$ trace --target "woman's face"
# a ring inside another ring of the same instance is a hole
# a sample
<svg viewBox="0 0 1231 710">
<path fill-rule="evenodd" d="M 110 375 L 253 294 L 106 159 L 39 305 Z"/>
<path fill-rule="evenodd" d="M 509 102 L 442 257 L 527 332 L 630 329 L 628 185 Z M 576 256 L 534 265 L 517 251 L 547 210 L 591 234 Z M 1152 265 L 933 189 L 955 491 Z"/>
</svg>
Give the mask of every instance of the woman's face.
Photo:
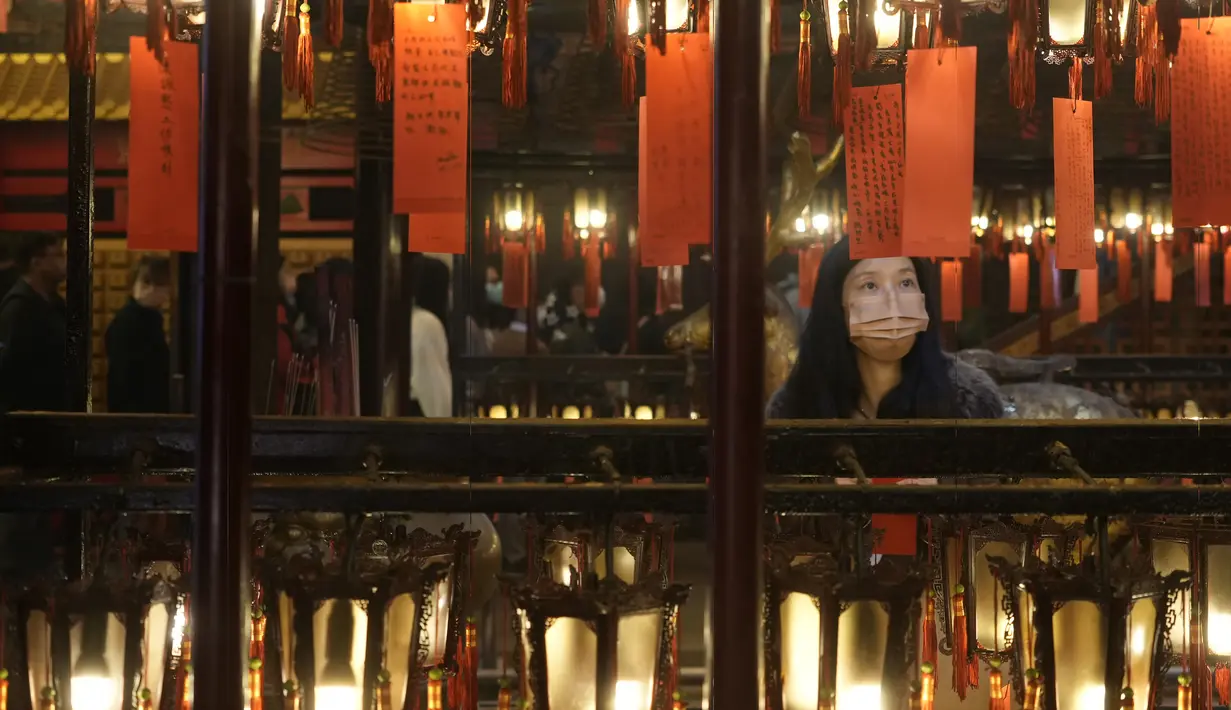
<svg viewBox="0 0 1231 710">
<path fill-rule="evenodd" d="M 927 329 L 928 319 L 924 297 L 919 285 L 913 262 L 906 256 L 860 260 L 848 274 L 843 284 L 842 301 L 851 341 L 859 350 L 872 359 L 885 362 L 899 362 L 913 347 L 917 334 Z"/>
</svg>

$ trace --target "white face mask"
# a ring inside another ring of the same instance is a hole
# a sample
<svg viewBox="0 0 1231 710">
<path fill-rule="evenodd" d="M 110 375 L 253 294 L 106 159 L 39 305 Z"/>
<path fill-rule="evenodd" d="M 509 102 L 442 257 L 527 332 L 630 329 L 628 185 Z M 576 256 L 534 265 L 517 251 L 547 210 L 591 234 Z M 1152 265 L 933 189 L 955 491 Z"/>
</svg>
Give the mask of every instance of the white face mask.
<svg viewBox="0 0 1231 710">
<path fill-rule="evenodd" d="M 873 359 L 888 362 L 900 360 L 911 350 L 918 334 L 927 330 L 929 322 L 925 297 L 920 288 L 913 262 L 904 256 L 860 261 L 847 276 L 843 285 L 843 305 L 846 313 L 850 340 L 862 352 Z"/>
</svg>

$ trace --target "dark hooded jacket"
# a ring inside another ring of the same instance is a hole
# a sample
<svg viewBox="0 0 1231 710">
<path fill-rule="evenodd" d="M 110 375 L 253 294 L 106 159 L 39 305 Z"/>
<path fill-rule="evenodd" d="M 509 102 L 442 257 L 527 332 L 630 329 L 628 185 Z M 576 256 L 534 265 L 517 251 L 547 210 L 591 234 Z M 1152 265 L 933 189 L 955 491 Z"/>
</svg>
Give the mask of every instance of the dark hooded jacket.
<svg viewBox="0 0 1231 710">
<path fill-rule="evenodd" d="M 41 296 L 23 279 L 19 279 L 0 302 L 0 411 L 68 411 L 66 378 L 66 317 L 64 301 L 56 294 L 50 300 Z"/>
<path fill-rule="evenodd" d="M 952 389 L 958 418 L 973 419 L 998 419 L 1006 416 L 1006 401 L 996 383 L 987 373 L 975 366 L 948 356 L 951 365 Z M 766 408 L 766 418 L 771 419 L 791 419 L 800 417 L 792 402 L 792 398 L 784 386 L 774 393 Z"/>
</svg>

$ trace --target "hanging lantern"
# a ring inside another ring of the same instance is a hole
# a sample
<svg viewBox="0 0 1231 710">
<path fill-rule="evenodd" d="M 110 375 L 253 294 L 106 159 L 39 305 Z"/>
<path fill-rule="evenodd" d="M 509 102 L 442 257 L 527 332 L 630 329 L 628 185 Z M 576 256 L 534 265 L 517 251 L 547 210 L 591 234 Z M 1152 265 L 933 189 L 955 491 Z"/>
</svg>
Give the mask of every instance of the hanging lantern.
<svg viewBox="0 0 1231 710">
<path fill-rule="evenodd" d="M 569 589 L 579 589 L 591 574 L 603 580 L 608 574 L 607 555 L 611 556 L 610 571 L 625 585 L 635 585 L 655 580 L 660 584 L 666 580 L 667 568 L 663 560 L 673 528 L 667 524 L 647 521 L 642 517 L 630 516 L 616 520 L 611 527 L 610 545 L 604 529 L 595 530 L 583 519 L 570 517 L 550 519 L 530 524 L 529 529 L 533 558 L 530 583 L 543 578 Z"/>
<path fill-rule="evenodd" d="M 898 61 L 910 38 L 910 24 L 907 19 L 910 14 L 899 10 L 899 3 L 885 3 L 874 0 L 826 0 L 817 4 L 824 10 L 829 52 L 836 61 L 839 56 L 840 42 L 843 28 L 841 20 L 842 12 L 846 17 L 846 29 L 854 48 L 853 60 L 856 66 L 861 66 L 858 38 L 862 35 L 868 39 L 866 49 L 869 53 L 867 59 L 873 64 L 882 65 Z M 867 23 L 870 14 L 871 26 Z"/>
<path fill-rule="evenodd" d="M 1142 705 L 1162 679 L 1167 664 L 1162 658 L 1168 626 L 1166 610 L 1170 600 L 1189 583 L 1187 573 L 1177 572 L 1164 577 L 1151 570 L 1147 558 L 1122 551 L 1117 557 L 1110 556 L 1106 525 L 1101 527 L 1097 554 L 1088 554 L 1078 565 L 1065 562 L 1054 564 L 1030 561 L 1020 566 L 998 558 L 988 560 L 997 574 L 1013 583 L 1006 585 L 1006 609 L 1022 609 L 1022 593 L 1030 595 L 1032 613 L 1014 615 L 1014 632 L 1024 634 L 1027 623 L 1035 629 L 1032 660 L 1019 653 L 1020 662 L 1039 674 L 1029 674 L 1031 683 L 1038 682 L 1037 689 L 1027 688 L 1027 694 L 1038 692 L 1038 710 L 1087 710 L 1100 707 L 1110 710 L 1120 709 L 1122 695 L 1142 699 Z"/>
<path fill-rule="evenodd" d="M 1043 31 L 1042 40 L 1045 60 L 1053 64 L 1065 63 L 1075 58 L 1086 58 L 1092 55 L 1096 0 L 1040 0 L 1040 17 Z"/>
<path fill-rule="evenodd" d="M 630 0 L 628 4 L 627 21 L 627 35 L 631 38 L 640 38 L 653 31 L 653 26 L 648 27 L 645 18 L 649 17 L 652 22 L 656 12 L 662 12 L 663 32 L 690 32 L 691 19 L 689 9 L 689 0 Z"/>
<path fill-rule="evenodd" d="M 576 708 L 594 707 L 618 710 L 649 710 L 669 706 L 668 678 L 671 672 L 671 648 L 680 607 L 688 596 L 687 585 L 666 586 L 657 578 L 628 585 L 617 574 L 611 547 L 604 558 L 605 575 L 589 575 L 584 585 L 568 588 L 545 577 L 512 593 L 521 651 L 528 672 L 524 692 L 530 707 Z"/>
<path fill-rule="evenodd" d="M 837 567 L 834 557 L 836 542 L 802 535 L 784 539 L 780 538 L 767 543 L 768 559 L 765 594 L 766 598 L 765 691 L 767 706 L 773 710 L 816 710 L 832 694 L 833 677 L 822 677 L 823 617 L 832 616 L 834 609 L 823 606 L 830 602 L 829 588 Z"/>
</svg>

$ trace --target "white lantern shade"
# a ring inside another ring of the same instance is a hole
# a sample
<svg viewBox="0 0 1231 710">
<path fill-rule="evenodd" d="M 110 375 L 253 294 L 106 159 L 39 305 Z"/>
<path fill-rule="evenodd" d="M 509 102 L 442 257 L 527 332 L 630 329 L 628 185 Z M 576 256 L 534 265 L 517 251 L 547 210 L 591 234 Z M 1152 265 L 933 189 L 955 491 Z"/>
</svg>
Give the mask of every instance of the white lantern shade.
<svg viewBox="0 0 1231 710">
<path fill-rule="evenodd" d="M 385 622 L 385 668 L 389 673 L 391 700 L 395 709 L 403 707 L 411 678 L 416 669 L 412 669 L 410 661 L 413 645 L 419 633 L 418 623 L 419 613 L 414 597 L 410 594 L 400 594 L 391 600 L 386 611 Z"/>
<path fill-rule="evenodd" d="M 1055 611 L 1052 618 L 1055 673 L 1056 710 L 1104 710 L 1106 693 L 1107 636 L 1108 632 L 1106 615 L 1097 603 L 1089 601 L 1067 601 Z"/>
<path fill-rule="evenodd" d="M 1225 657 L 1231 656 L 1231 544 L 1209 544 L 1206 548 L 1207 607 L 1206 611 L 1207 627 L 1207 645 L 1209 653 L 1216 656 Z"/>
<path fill-rule="evenodd" d="M 1147 707 L 1150 690 L 1150 681 L 1154 671 L 1152 664 L 1157 628 L 1157 606 L 1155 598 L 1148 598 L 1135 601 L 1130 610 L 1128 632 L 1129 636 L 1127 665 L 1128 671 L 1126 686 L 1132 689 L 1134 696 L 1142 708 Z"/>
<path fill-rule="evenodd" d="M 854 601 L 838 616 L 838 635 L 836 659 L 836 710 L 884 710 L 883 687 L 884 664 L 888 642 L 889 613 L 878 601 Z"/>
<path fill-rule="evenodd" d="M 125 625 L 117 614 L 107 612 L 101 657 L 87 658 L 82 652 L 83 632 L 86 624 L 83 618 L 75 618 L 70 627 L 71 695 L 71 710 L 123 710 L 123 685 L 125 654 Z"/>
<path fill-rule="evenodd" d="M 361 682 L 364 677 L 366 657 L 368 617 L 366 607 L 358 601 L 347 599 L 325 599 L 313 613 L 313 644 L 315 675 L 314 695 L 316 707 L 334 710 L 361 710 L 363 693 Z M 353 632 L 349 641 L 349 655 L 345 668 L 350 673 L 342 679 L 331 677 L 338 669 L 332 667 L 327 651 L 330 643 L 345 643 L 346 641 L 329 638 L 330 616 L 338 604 L 350 604 L 353 615 Z"/>
<path fill-rule="evenodd" d="M 995 651 L 1005 651 L 1012 647 L 1012 620 L 1001 608 L 1004 590 L 1002 585 L 996 578 L 989 565 L 988 557 L 998 557 L 1017 565 L 1022 562 L 1023 546 L 1017 543 L 994 540 L 981 541 L 972 554 L 972 578 L 975 618 L 975 639 L 979 648 Z"/>
<path fill-rule="evenodd" d="M 1050 47 L 1072 47 L 1085 45 L 1086 40 L 1087 18 L 1087 7 L 1086 0 L 1048 0 L 1047 6 Z"/>
<path fill-rule="evenodd" d="M 786 596 L 779 608 L 782 687 L 782 710 L 817 710 L 820 699 L 821 617 L 818 603 L 814 598 L 804 593 L 792 592 Z"/>
</svg>

